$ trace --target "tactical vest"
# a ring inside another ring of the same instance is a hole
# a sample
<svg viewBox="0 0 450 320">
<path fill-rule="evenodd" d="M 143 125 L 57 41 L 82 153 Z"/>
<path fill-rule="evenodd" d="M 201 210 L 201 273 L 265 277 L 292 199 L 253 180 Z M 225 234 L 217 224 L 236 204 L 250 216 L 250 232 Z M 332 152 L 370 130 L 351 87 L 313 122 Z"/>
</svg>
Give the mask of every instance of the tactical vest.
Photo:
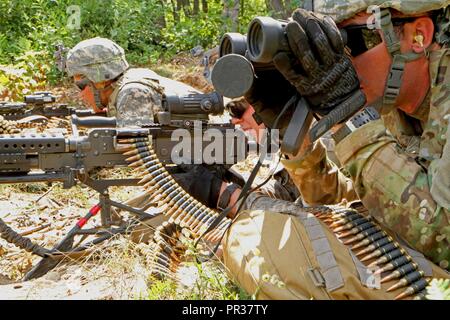
<svg viewBox="0 0 450 320">
<path fill-rule="evenodd" d="M 162 95 L 164 92 L 164 88 L 159 84 L 159 80 L 157 80 L 158 75 L 154 72 L 148 69 L 142 68 L 131 68 L 126 71 L 123 75 L 117 82 L 113 84 L 114 90 L 110 97 L 110 100 L 108 106 L 108 116 L 112 117 L 116 115 L 116 106 L 118 94 L 122 90 L 125 85 L 132 83 L 136 83 L 144 85 L 148 87 L 153 91 L 155 91 Z"/>
</svg>

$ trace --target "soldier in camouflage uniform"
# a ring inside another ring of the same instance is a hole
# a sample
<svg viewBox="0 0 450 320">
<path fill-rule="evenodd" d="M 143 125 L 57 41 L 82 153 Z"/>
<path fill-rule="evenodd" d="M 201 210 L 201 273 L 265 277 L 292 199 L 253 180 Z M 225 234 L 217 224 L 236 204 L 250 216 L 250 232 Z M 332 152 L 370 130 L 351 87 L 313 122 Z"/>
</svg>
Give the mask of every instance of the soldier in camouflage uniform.
<svg viewBox="0 0 450 320">
<path fill-rule="evenodd" d="M 399 236 L 399 241 L 406 241 L 404 246 L 417 249 L 439 266 L 431 265 L 429 275 L 448 278 L 450 255 L 450 86 L 449 13 L 447 0 L 416 1 L 350 0 L 317 0 L 310 7 L 314 12 L 331 16 L 340 28 L 366 29 L 360 33 L 366 48 L 349 52 L 368 104 L 377 106 L 382 117 L 352 130 L 337 142 L 336 153 L 343 171 L 327 159 L 325 147 L 320 141 L 312 145 L 306 142 L 296 156 L 282 161 L 300 191 L 304 201 L 311 205 L 335 204 L 360 199 L 372 217 L 393 236 Z M 393 299 L 392 295 L 380 290 L 367 291 L 360 271 L 361 263 L 332 233 L 324 223 L 309 213 L 288 203 L 269 199 L 260 194 L 251 194 L 244 205 L 247 209 L 235 221 L 224 240 L 224 263 L 242 286 L 252 293 L 257 292 L 259 298 L 334 299 Z M 383 20 L 377 31 L 382 41 L 370 44 L 374 39 L 366 39 L 367 22 L 370 15 L 366 11 L 370 5 L 378 5 L 393 18 Z M 275 65 L 297 89 L 303 85 L 295 71 L 287 70 L 275 60 Z M 297 10 L 292 16 L 305 15 L 329 25 L 327 20 Z M 309 57 L 302 62 L 311 62 Z"/>
<path fill-rule="evenodd" d="M 68 75 L 73 77 L 76 84 L 80 90 L 80 94 L 84 101 L 97 112 L 106 111 L 108 116 L 116 116 L 119 126 L 136 125 L 147 125 L 156 121 L 155 117 L 158 111 L 161 111 L 162 95 L 169 91 L 179 94 L 197 90 L 189 86 L 160 76 L 151 70 L 143 68 L 129 68 L 123 48 L 110 40 L 98 37 L 82 41 L 68 52 L 66 63 L 66 68 Z"/>
<path fill-rule="evenodd" d="M 124 50 L 119 45 L 108 39 L 98 37 L 81 41 L 68 52 L 66 63 L 66 70 L 69 76 L 73 77 L 74 82 L 79 89 L 81 98 L 97 112 L 106 112 L 108 117 L 116 117 L 118 126 L 138 126 L 151 124 L 157 121 L 156 116 L 158 111 L 162 111 L 162 98 L 164 93 L 179 94 L 186 94 L 198 91 L 188 85 L 163 77 L 148 69 L 142 68 L 130 68 L 125 58 Z M 145 191 L 137 197 L 129 200 L 125 203 L 132 206 L 141 207 L 147 205 L 148 195 Z"/>
</svg>

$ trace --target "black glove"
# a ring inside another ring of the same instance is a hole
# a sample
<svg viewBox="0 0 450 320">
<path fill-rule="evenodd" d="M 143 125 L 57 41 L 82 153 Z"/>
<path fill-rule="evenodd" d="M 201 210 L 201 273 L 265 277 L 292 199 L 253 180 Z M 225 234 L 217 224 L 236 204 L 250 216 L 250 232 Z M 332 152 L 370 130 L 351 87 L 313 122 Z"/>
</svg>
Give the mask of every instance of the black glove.
<svg viewBox="0 0 450 320">
<path fill-rule="evenodd" d="M 289 99 L 296 94 L 296 90 L 282 74 L 275 69 L 270 70 L 258 71 L 252 87 L 245 95 L 246 100 L 252 105 L 256 114 L 255 119 L 259 124 L 262 120 L 266 127 L 273 128 L 273 123 Z M 288 123 L 288 114 L 287 114 L 279 120 L 281 121 L 278 127 L 280 129 L 286 127 Z"/>
<path fill-rule="evenodd" d="M 277 68 L 285 77 L 309 103 L 312 111 L 322 115 L 328 114 L 331 110 L 349 97 L 355 90 L 359 89 L 359 80 L 350 59 L 344 52 L 344 44 L 339 30 L 334 22 L 330 17 L 312 13 L 303 9 L 297 9 L 292 15 L 293 20 L 286 25 L 286 33 L 292 53 L 280 52 L 274 58 L 274 63 Z"/>
<path fill-rule="evenodd" d="M 172 175 L 176 182 L 188 193 L 203 204 L 211 208 L 216 208 L 220 191 L 222 180 L 203 166 L 204 165 L 178 165 L 177 167 L 186 172 L 173 173 Z"/>
</svg>

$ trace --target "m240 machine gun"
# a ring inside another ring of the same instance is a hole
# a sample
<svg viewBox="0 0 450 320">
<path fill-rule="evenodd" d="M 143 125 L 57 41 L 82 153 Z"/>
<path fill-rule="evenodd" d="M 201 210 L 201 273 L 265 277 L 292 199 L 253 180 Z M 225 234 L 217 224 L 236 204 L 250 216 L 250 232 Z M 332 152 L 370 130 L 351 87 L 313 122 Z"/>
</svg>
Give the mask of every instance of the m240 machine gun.
<svg viewBox="0 0 450 320">
<path fill-rule="evenodd" d="M 0 135 L 0 183 L 62 182 L 64 188 L 69 188 L 78 183 L 84 184 L 99 193 L 99 201 L 67 234 L 53 249 L 47 249 L 33 243 L 13 230 L 0 219 L 0 235 L 8 241 L 44 258 L 26 275 L 25 279 L 40 277 L 57 265 L 63 257 L 78 253 L 119 233 L 125 233 L 141 221 L 153 218 L 157 214 L 150 214 L 144 210 L 114 201 L 109 196 L 109 188 L 113 186 L 137 186 L 145 181 L 146 187 L 150 182 L 152 191 L 160 194 L 168 191 L 165 204 L 175 206 L 176 210 L 170 212 L 179 214 L 178 209 L 191 207 L 190 214 L 206 216 L 210 222 L 215 213 L 190 197 L 171 177 L 163 166 L 174 162 L 173 150 L 180 141 L 171 139 L 175 130 L 181 129 L 194 133 L 199 124 L 191 120 L 172 120 L 165 124 L 156 124 L 146 128 L 134 127 L 114 127 L 115 118 L 90 117 L 79 118 L 74 115 L 72 126 L 76 128 L 80 126 L 91 127 L 85 134 L 79 135 L 77 130 L 73 130 L 74 135 L 66 136 L 56 133 Z M 140 165 L 148 172 L 146 177 L 118 179 L 95 179 L 91 173 L 97 168 L 105 169 L 128 166 L 131 162 L 132 166 Z M 112 220 L 112 207 L 129 212 L 136 218 L 118 224 Z M 200 126 L 202 132 L 212 129 L 226 136 L 234 126 L 230 124 L 206 124 Z M 233 153 L 237 155 L 240 135 L 232 139 L 235 143 L 230 144 L 230 139 L 224 139 L 221 154 Z M 100 212 L 102 228 L 81 229 L 88 220 Z M 87 243 L 73 247 L 76 235 L 96 235 L 95 239 Z M 194 160 L 195 152 L 184 152 L 175 156 Z M 212 142 L 202 139 L 202 149 Z M 217 159 L 215 163 L 220 163 L 227 158 Z M 198 103 L 205 103 L 203 98 Z"/>
</svg>

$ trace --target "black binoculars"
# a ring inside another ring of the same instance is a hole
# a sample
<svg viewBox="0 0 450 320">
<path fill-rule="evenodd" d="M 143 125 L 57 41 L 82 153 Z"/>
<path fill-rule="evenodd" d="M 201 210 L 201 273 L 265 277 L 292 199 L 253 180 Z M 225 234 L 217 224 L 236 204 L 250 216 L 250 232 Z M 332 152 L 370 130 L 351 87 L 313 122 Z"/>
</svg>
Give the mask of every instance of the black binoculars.
<svg viewBox="0 0 450 320">
<path fill-rule="evenodd" d="M 282 51 L 289 52 L 290 48 L 285 33 L 285 28 L 288 22 L 284 20 L 277 20 L 270 17 L 256 17 L 250 22 L 247 34 L 243 35 L 238 33 L 225 33 L 221 39 L 219 49 L 220 58 L 215 65 L 211 75 L 211 79 L 215 89 L 223 95 L 230 98 L 234 98 L 242 96 L 250 89 L 253 83 L 255 72 L 271 69 L 275 68 L 273 64 L 273 58 L 277 53 Z M 345 30 L 340 30 L 344 43 L 346 43 L 346 34 Z"/>
</svg>

